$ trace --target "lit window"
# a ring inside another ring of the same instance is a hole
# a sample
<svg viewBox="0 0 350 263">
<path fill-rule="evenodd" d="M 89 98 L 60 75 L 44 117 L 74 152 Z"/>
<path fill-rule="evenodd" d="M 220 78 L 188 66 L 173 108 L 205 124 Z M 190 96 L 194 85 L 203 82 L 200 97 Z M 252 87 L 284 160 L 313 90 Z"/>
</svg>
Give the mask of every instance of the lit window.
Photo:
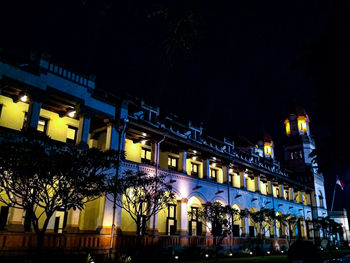
<svg viewBox="0 0 350 263">
<path fill-rule="evenodd" d="M 191 175 L 196 176 L 198 176 L 198 174 L 199 168 L 198 170 L 199 166 L 200 165 L 193 163 L 191 163 Z"/>
<path fill-rule="evenodd" d="M 264 145 L 264 149 L 265 155 L 270 156 L 271 154 L 271 144 L 269 142 L 265 142 Z"/>
<path fill-rule="evenodd" d="M 177 170 L 177 165 L 178 159 L 171 156 L 169 156 L 168 159 L 168 169 L 175 170 Z"/>
<path fill-rule="evenodd" d="M 146 164 L 150 164 L 151 162 L 151 150 L 144 148 L 142 148 L 141 153 L 141 162 Z"/>
<path fill-rule="evenodd" d="M 40 117 L 38 123 L 37 130 L 46 134 L 47 130 L 48 119 L 46 119 L 42 117 Z"/>
<path fill-rule="evenodd" d="M 305 133 L 307 132 L 306 118 L 302 116 L 303 117 L 298 117 L 298 128 L 300 132 Z"/>
<path fill-rule="evenodd" d="M 217 178 L 217 170 L 215 169 L 210 169 L 210 179 L 214 180 L 215 182 Z"/>
<path fill-rule="evenodd" d="M 290 128 L 290 124 L 288 120 L 285 120 L 285 124 L 286 132 L 287 135 L 290 135 L 290 130 L 291 132 Z"/>
<path fill-rule="evenodd" d="M 175 235 L 176 233 L 176 205 L 174 204 L 168 204 L 168 209 L 167 226 L 167 235 Z"/>
<path fill-rule="evenodd" d="M 276 197 L 279 198 L 280 196 L 280 192 L 278 186 L 276 189 Z"/>
<path fill-rule="evenodd" d="M 77 128 L 72 126 L 68 126 L 67 133 L 67 139 L 66 141 L 70 143 L 74 143 L 75 145 L 77 138 L 77 134 L 78 130 Z"/>
</svg>

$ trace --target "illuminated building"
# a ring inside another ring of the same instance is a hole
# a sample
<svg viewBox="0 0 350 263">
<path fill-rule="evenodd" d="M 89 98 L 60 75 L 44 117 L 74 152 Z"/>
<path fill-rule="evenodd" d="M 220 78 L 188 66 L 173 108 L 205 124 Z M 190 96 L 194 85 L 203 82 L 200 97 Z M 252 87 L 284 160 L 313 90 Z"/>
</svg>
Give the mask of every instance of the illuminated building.
<svg viewBox="0 0 350 263">
<path fill-rule="evenodd" d="M 155 232 L 170 245 L 187 245 L 194 244 L 193 237 L 200 246 L 206 244 L 206 240 L 211 238 L 208 229 L 195 217 L 189 217 L 188 212 L 197 210 L 206 202 L 218 201 L 240 210 L 244 209 L 256 211 L 263 207 L 274 208 L 277 214 L 294 214 L 299 220 L 293 231 L 293 236 L 312 240 L 315 234 L 310 224 L 314 215 L 326 216 L 325 197 L 322 176 L 312 171 L 307 175 L 315 177 L 314 183 L 306 184 L 300 179 L 310 161 L 306 155 L 315 147 L 310 137 L 308 115 L 290 115 L 286 121 L 286 132 L 289 137 L 300 136 L 299 144 L 287 143 L 286 150 L 290 170 L 284 170 L 274 156 L 274 144 L 270 136 L 266 136 L 255 145 L 248 142 L 244 144 L 225 139 L 221 140 L 204 135 L 203 128 L 192 123 L 184 124 L 171 117 L 162 117 L 159 109 L 147 105 L 141 100 L 125 98 L 96 89 L 94 79 L 70 71 L 43 58 L 24 64 L 19 65 L 5 59 L 0 61 L 0 125 L 1 129 L 0 138 L 6 139 L 6 134 L 13 132 L 21 136 L 20 130 L 26 126 L 44 132 L 54 140 L 69 143 L 83 144 L 103 150 L 120 148 L 126 151 L 126 160 L 121 163 L 121 172 L 127 170 L 142 171 L 155 174 L 157 158 L 159 153 L 159 165 L 158 174 L 166 174 L 175 191 L 177 202 L 168 206 L 149 222 L 148 228 L 155 226 Z M 112 204 L 104 197 L 91 202 L 83 211 L 59 211 L 53 216 L 48 228 L 54 239 L 65 240 L 66 246 L 93 247 L 108 248 L 112 222 Z M 0 237 L 14 231 L 22 235 L 8 235 L 5 247 L 15 243 L 11 238 L 25 239 L 24 226 L 26 217 L 24 211 L 1 206 L 0 223 Z M 233 228 L 233 238 L 224 242 L 233 242 L 237 245 L 246 243 L 244 239 L 257 236 L 257 231 L 249 217 L 237 221 Z M 117 240 L 136 235 L 136 226 L 127 213 L 118 208 L 115 224 L 118 229 Z M 276 224 L 270 226 L 267 238 L 272 242 L 286 244 L 284 228 Z M 128 119 L 126 131 L 120 139 L 114 123 Z"/>
</svg>

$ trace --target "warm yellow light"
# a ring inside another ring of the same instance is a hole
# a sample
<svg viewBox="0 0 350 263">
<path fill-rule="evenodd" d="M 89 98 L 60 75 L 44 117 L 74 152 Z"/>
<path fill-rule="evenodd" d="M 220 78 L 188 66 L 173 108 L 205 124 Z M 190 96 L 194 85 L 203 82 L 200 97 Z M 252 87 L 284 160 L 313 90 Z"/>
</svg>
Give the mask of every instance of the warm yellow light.
<svg viewBox="0 0 350 263">
<path fill-rule="evenodd" d="M 196 161 L 194 160 L 197 160 L 197 158 L 198 157 L 194 156 L 193 155 L 192 160 Z"/>
<path fill-rule="evenodd" d="M 271 155 L 271 144 L 269 142 L 265 142 L 264 145 L 264 151 L 266 155 Z"/>
<path fill-rule="evenodd" d="M 147 136 L 147 134 L 146 133 L 142 133 L 143 136 Z"/>
<path fill-rule="evenodd" d="M 216 167 L 216 163 L 213 163 L 212 166 L 215 167 Z"/>
<path fill-rule="evenodd" d="M 28 100 L 28 96 L 25 94 L 21 96 L 20 99 L 22 102 L 26 102 Z"/>
<path fill-rule="evenodd" d="M 229 173 L 233 173 L 233 169 L 231 169 L 233 168 L 229 169 Z"/>
<path fill-rule="evenodd" d="M 290 122 L 287 120 L 285 120 L 285 124 L 286 132 L 287 135 L 290 135 Z"/>
<path fill-rule="evenodd" d="M 195 150 L 193 150 L 193 153 L 196 154 L 198 152 Z"/>
<path fill-rule="evenodd" d="M 303 132 L 307 132 L 306 120 L 305 117 L 298 117 L 298 127 L 299 131 Z"/>
<path fill-rule="evenodd" d="M 76 113 L 76 112 L 77 111 L 73 110 L 69 112 L 68 115 L 69 117 L 74 118 Z"/>
<path fill-rule="evenodd" d="M 141 143 L 143 145 L 147 144 L 146 143 L 146 140 L 142 140 Z"/>
<path fill-rule="evenodd" d="M 216 157 L 213 157 L 213 160 L 216 160 Z"/>
</svg>

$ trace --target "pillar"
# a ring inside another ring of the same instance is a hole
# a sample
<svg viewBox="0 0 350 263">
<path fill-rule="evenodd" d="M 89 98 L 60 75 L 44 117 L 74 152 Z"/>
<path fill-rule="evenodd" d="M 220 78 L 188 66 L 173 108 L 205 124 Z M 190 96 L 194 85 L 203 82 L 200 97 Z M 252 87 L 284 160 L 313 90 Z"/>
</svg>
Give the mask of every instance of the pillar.
<svg viewBox="0 0 350 263">
<path fill-rule="evenodd" d="M 110 200 L 113 200 L 113 196 L 111 195 L 110 194 L 108 198 L 105 198 L 105 202 L 102 221 L 102 226 L 100 230 L 100 233 L 103 234 L 111 234 L 111 231 L 113 223 L 113 202 Z M 119 210 L 117 206 L 116 208 L 115 219 L 115 226 L 117 230 L 121 225 L 121 213 L 122 212 L 118 213 L 121 208 Z M 118 223 L 119 220 L 119 225 Z"/>
<path fill-rule="evenodd" d="M 291 187 L 289 189 L 289 201 L 294 201 L 294 189 L 295 188 Z"/>
<path fill-rule="evenodd" d="M 209 169 L 210 164 L 209 159 L 204 159 L 203 162 L 203 177 L 204 179 L 208 179 L 209 181 L 210 177 L 210 167 Z"/>
<path fill-rule="evenodd" d="M 266 194 L 270 195 L 273 195 L 273 188 L 271 180 L 268 180 L 267 183 L 267 187 L 268 193 Z"/>
<path fill-rule="evenodd" d="M 280 196 L 280 198 L 284 199 L 285 201 L 286 197 L 285 199 L 284 187 L 283 183 L 278 185 Z"/>
<path fill-rule="evenodd" d="M 305 204 L 303 202 L 303 198 L 304 194 L 303 191 L 299 191 L 300 195 L 300 203 L 303 204 Z"/>
<path fill-rule="evenodd" d="M 184 150 L 180 152 L 179 157 L 180 157 L 179 159 L 180 171 L 187 174 L 187 152 L 188 151 Z"/>
<path fill-rule="evenodd" d="M 8 219 L 8 223 L 7 227 L 8 231 L 13 232 L 22 232 L 24 231 L 23 218 L 24 210 L 22 209 L 14 208 L 10 208 L 9 216 Z"/>
<path fill-rule="evenodd" d="M 107 124 L 106 141 L 106 150 L 110 150 L 108 149 L 114 150 L 118 150 L 118 142 L 119 136 L 115 127 L 110 123 Z"/>
<path fill-rule="evenodd" d="M 86 114 L 85 116 L 81 116 L 79 120 L 78 141 L 77 139 L 77 143 L 79 144 L 86 144 L 87 146 L 88 142 L 90 129 L 90 119 Z"/>
<path fill-rule="evenodd" d="M 182 198 L 181 201 L 181 211 L 180 228 L 180 235 L 183 236 L 187 236 L 188 226 L 188 219 L 187 204 L 188 200 L 186 198 Z"/>
<path fill-rule="evenodd" d="M 68 213 L 67 222 L 67 224 L 64 230 L 66 232 L 72 233 L 74 232 L 78 232 L 79 230 L 79 226 L 80 210 L 78 209 L 70 209 Z"/>
<path fill-rule="evenodd" d="M 244 220 L 245 230 L 243 232 L 245 231 L 246 232 L 241 235 L 244 236 L 244 234 L 247 238 L 249 235 L 249 218 L 248 214 L 245 218 L 244 216 Z"/>
<path fill-rule="evenodd" d="M 255 192 L 259 192 L 259 193 L 261 192 L 260 185 L 261 187 L 260 180 L 260 176 L 258 175 L 254 175 Z"/>
<path fill-rule="evenodd" d="M 240 188 L 242 188 L 246 189 L 246 175 L 244 171 L 239 171 L 240 181 Z"/>
<path fill-rule="evenodd" d="M 228 184 L 229 184 L 229 175 L 230 177 L 229 172 L 229 168 L 228 166 L 224 166 L 222 167 L 223 173 L 223 183 Z"/>
<path fill-rule="evenodd" d="M 27 117 L 26 128 L 37 129 L 40 116 L 40 112 L 42 104 L 41 102 L 36 101 L 32 101 L 29 105 Z"/>
<path fill-rule="evenodd" d="M 158 212 L 155 213 L 155 214 L 151 216 L 150 221 L 150 229 L 151 233 L 156 234 L 160 233 L 158 231 Z"/>
<path fill-rule="evenodd" d="M 151 163 L 154 165 L 156 165 L 157 161 L 157 153 L 158 149 L 157 146 L 157 142 L 155 141 L 153 141 L 151 147 Z"/>
</svg>

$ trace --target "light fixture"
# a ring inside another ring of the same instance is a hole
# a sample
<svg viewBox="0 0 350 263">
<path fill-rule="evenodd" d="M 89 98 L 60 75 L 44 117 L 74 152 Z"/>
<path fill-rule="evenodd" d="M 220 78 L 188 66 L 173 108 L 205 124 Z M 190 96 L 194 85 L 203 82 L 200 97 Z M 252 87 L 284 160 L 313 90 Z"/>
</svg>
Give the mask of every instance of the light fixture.
<svg viewBox="0 0 350 263">
<path fill-rule="evenodd" d="M 232 257 L 234 255 L 231 253 L 229 253 L 229 256 Z"/>
<path fill-rule="evenodd" d="M 284 252 L 282 249 L 281 253 L 283 254 Z"/>
<path fill-rule="evenodd" d="M 175 257 L 175 260 L 177 260 L 179 259 L 179 256 L 175 255 L 174 259 Z"/>
<path fill-rule="evenodd" d="M 70 110 L 72 111 L 69 111 L 67 115 L 72 118 L 74 118 L 76 113 L 76 111 L 74 110 Z"/>
<path fill-rule="evenodd" d="M 142 136 L 147 136 L 147 134 L 146 133 L 142 133 Z"/>
<path fill-rule="evenodd" d="M 205 254 L 205 257 L 208 258 L 210 256 L 207 254 Z"/>
<path fill-rule="evenodd" d="M 27 102 L 28 98 L 28 96 L 24 93 L 20 95 L 20 101 L 25 102 Z"/>
<path fill-rule="evenodd" d="M 213 160 L 216 160 L 216 157 L 213 157 Z"/>
<path fill-rule="evenodd" d="M 250 255 L 254 254 L 252 253 L 254 252 L 249 252 Z"/>
<path fill-rule="evenodd" d="M 216 163 L 213 163 L 212 166 L 215 167 L 216 167 Z"/>
<path fill-rule="evenodd" d="M 194 156 L 193 155 L 192 160 L 196 161 L 198 159 L 196 158 L 198 157 Z"/>
<path fill-rule="evenodd" d="M 229 169 L 229 173 L 233 173 L 233 169 L 231 169 L 233 168 Z"/>
<path fill-rule="evenodd" d="M 198 152 L 195 150 L 193 150 L 193 153 L 196 154 Z"/>
<path fill-rule="evenodd" d="M 141 143 L 143 145 L 147 144 L 146 143 L 146 140 L 142 140 Z"/>
<path fill-rule="evenodd" d="M 270 251 L 267 251 L 267 254 L 270 254 Z"/>
</svg>

